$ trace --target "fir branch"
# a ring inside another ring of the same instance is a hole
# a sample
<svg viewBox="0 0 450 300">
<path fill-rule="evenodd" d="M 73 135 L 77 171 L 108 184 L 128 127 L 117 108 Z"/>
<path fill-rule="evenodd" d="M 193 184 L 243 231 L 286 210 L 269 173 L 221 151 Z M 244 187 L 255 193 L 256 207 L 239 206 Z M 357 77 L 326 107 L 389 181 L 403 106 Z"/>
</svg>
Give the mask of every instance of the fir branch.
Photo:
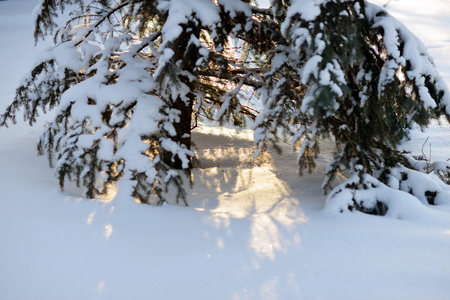
<svg viewBox="0 0 450 300">
<path fill-rule="evenodd" d="M 109 17 L 115 13 L 131 3 L 131 1 L 125 1 L 111 9 L 99 17 L 99 19 L 92 25 L 90 30 L 88 30 L 88 32 L 84 34 L 84 38 L 75 43 L 75 47 L 80 45 L 90 34 L 94 32 L 95 28 L 97 28 L 104 22 L 109 19 Z"/>
</svg>

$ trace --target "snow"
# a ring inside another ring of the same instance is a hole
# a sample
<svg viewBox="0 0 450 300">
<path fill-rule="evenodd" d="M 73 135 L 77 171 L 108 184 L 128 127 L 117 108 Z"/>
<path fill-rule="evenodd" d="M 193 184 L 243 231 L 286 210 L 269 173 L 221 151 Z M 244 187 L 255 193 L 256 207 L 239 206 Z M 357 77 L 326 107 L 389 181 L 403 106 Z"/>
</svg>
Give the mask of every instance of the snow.
<svg viewBox="0 0 450 300">
<path fill-rule="evenodd" d="M 251 10 L 248 4 L 243 2 L 244 1 L 236 0 L 219 0 L 218 3 L 223 6 L 225 11 L 229 13 L 230 13 L 230 17 L 235 18 L 236 14 L 241 12 L 245 15 L 249 17 L 251 17 Z"/>
<path fill-rule="evenodd" d="M 419 40 L 402 24 L 396 20 L 391 18 L 387 18 L 383 16 L 376 16 L 377 13 L 381 11 L 379 7 L 368 3 L 367 7 L 369 18 L 374 20 L 374 27 L 379 27 L 383 28 L 384 42 L 387 52 L 394 59 L 388 61 L 387 66 L 380 79 L 380 84 L 383 85 L 388 79 L 384 75 L 392 76 L 392 72 L 401 64 L 404 68 L 409 63 L 409 70 L 405 73 L 409 78 L 414 79 L 415 83 L 418 87 L 419 94 L 426 108 L 435 108 L 436 104 L 430 95 L 425 84 L 425 79 L 423 73 L 426 73 L 436 80 L 436 85 L 441 86 L 448 90 L 448 88 L 439 75 L 435 73 L 431 60 L 423 43 Z M 450 104 L 450 93 L 448 92 L 443 96 L 443 103 Z M 400 36 L 404 44 L 403 58 L 400 55 L 399 47 L 400 43 Z M 446 110 L 450 110 L 448 106 Z"/>
<path fill-rule="evenodd" d="M 164 39 L 164 43 L 169 43 L 177 38 L 182 31 L 181 25 L 187 23 L 190 17 L 193 16 L 202 24 L 206 26 L 214 26 L 218 21 L 218 7 L 209 0 L 192 0 L 188 1 L 182 0 L 166 0 L 159 3 L 158 9 L 162 11 L 169 11 L 169 16 L 162 30 Z"/>
<path fill-rule="evenodd" d="M 416 205 L 402 205 L 401 200 L 409 195 L 401 191 L 392 212 L 403 214 L 379 217 L 356 213 L 337 214 L 323 209 L 326 199 L 320 189 L 328 163 L 332 160 L 333 148 L 326 142 L 321 145 L 322 152 L 317 161 L 318 169 L 300 178 L 296 174 L 296 155 L 288 145 L 282 145 L 283 155 L 271 153 L 260 166 L 253 162 L 254 148 L 251 131 L 203 126 L 194 131 L 195 152 L 200 161 L 194 172 L 195 186 L 188 196 L 189 207 L 170 205 L 155 207 L 121 200 L 128 190 L 123 186 L 114 201 L 84 199 L 80 190 L 73 186 L 60 193 L 57 181 L 45 158 L 36 156 L 35 142 L 45 122 L 52 117 L 44 115 L 32 128 L 22 122 L 9 128 L 0 128 L 0 299 L 11 299 L 250 299 L 448 299 L 450 292 L 450 209 L 448 205 L 425 206 L 417 201 Z M 0 65 L 0 111 L 12 101 L 16 87 L 35 61 L 36 54 L 49 44 L 33 48 L 31 14 L 39 0 L 0 0 L 0 39 L 2 43 Z M 387 9 L 423 41 L 445 81 L 450 83 L 450 5 L 442 0 L 399 0 L 390 2 Z M 425 132 L 415 129 L 403 147 L 411 150 L 413 155 L 422 154 L 422 146 L 429 137 L 423 151 L 435 160 L 446 161 L 450 156 L 450 125 L 433 123 Z M 383 5 L 387 0 L 376 0 L 376 4 Z M 139 127 L 153 124 L 132 124 Z"/>
<path fill-rule="evenodd" d="M 320 4 L 324 3 L 326 1 L 320 0 L 296 0 L 292 1 L 291 6 L 287 14 L 287 19 L 294 17 L 297 13 L 303 20 L 307 21 L 311 21 L 315 19 L 320 13 Z"/>
<path fill-rule="evenodd" d="M 314 56 L 310 58 L 302 69 L 301 77 L 302 83 L 302 84 L 306 84 L 309 80 L 311 75 L 317 76 L 318 68 L 318 64 L 322 61 L 323 57 L 319 55 L 314 55 Z"/>
</svg>

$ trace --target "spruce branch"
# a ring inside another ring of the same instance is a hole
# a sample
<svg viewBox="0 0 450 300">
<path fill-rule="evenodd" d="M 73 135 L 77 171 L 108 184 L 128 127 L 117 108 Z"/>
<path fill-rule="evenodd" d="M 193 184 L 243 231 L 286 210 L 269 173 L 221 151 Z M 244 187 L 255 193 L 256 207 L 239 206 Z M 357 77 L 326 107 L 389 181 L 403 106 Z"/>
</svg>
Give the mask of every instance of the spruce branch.
<svg viewBox="0 0 450 300">
<path fill-rule="evenodd" d="M 82 36 L 85 36 L 77 42 L 75 43 L 75 47 L 79 45 L 84 42 L 84 41 L 90 34 L 94 32 L 95 28 L 97 28 L 104 22 L 109 19 L 109 17 L 124 7 L 129 5 L 132 1 L 125 1 L 112 8 L 107 12 L 100 16 L 98 20 L 92 25 L 90 30 Z"/>
</svg>

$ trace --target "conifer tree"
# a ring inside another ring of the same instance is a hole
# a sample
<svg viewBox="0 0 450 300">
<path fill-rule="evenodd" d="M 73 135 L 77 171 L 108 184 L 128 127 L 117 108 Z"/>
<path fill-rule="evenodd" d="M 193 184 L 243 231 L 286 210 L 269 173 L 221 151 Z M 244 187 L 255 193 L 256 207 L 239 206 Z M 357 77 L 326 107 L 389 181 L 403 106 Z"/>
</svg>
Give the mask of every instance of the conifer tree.
<svg viewBox="0 0 450 300">
<path fill-rule="evenodd" d="M 410 171 L 417 163 L 396 148 L 406 136 L 413 123 L 426 127 L 432 118 L 450 117 L 450 94 L 446 85 L 435 69 L 432 61 L 422 43 L 400 23 L 381 8 L 361 0 L 337 1 L 292 1 L 290 6 L 281 1 L 276 2 L 278 10 L 282 10 L 285 17 L 281 30 L 286 39 L 286 44 L 277 45 L 272 63 L 272 70 L 266 74 L 265 109 L 256 122 L 256 142 L 261 148 L 270 131 L 274 137 L 281 126 L 293 136 L 293 144 L 299 144 L 300 151 L 298 156 L 300 171 L 314 168 L 314 158 L 319 152 L 319 140 L 330 135 L 335 139 L 337 154 L 328 168 L 323 188 L 329 189 L 333 179 L 338 172 L 350 177 L 349 181 L 335 189 L 327 199 L 332 202 L 335 197 L 342 201 L 341 210 L 354 209 L 377 214 L 386 214 L 387 207 L 380 208 L 386 195 L 379 196 L 377 201 L 365 201 L 355 196 L 356 191 L 368 189 L 374 180 L 411 193 L 420 199 L 426 198 L 425 193 L 436 195 L 449 193 L 441 186 L 416 192 L 401 184 L 408 180 Z M 450 167 L 448 163 L 440 170 L 448 174 Z"/>
<path fill-rule="evenodd" d="M 425 203 L 439 204 L 447 194 L 448 186 L 434 178 L 422 189 L 412 188 L 417 171 L 430 171 L 423 164 L 396 149 L 414 123 L 424 127 L 433 119 L 450 115 L 450 94 L 422 43 L 400 23 L 381 8 L 362 0 L 272 0 L 270 8 L 264 9 L 244 0 L 42 0 L 36 12 L 35 40 L 53 35 L 55 46 L 41 54 L 41 59 L 17 91 L 15 100 L 0 118 L 0 126 L 7 126 L 21 107 L 29 124 L 35 123 L 39 111 L 56 110 L 56 116 L 39 139 L 38 152 L 47 154 L 50 164 L 54 165 L 62 188 L 68 179 L 86 188 L 86 196 L 90 198 L 106 193 L 111 186 L 117 185 L 120 193 L 150 204 L 163 204 L 167 190 L 175 190 L 177 201 L 186 197 L 183 170 L 188 176 L 191 168 L 191 130 L 200 118 L 242 125 L 251 119 L 255 130 L 256 156 L 260 155 L 271 141 L 275 146 L 281 135 L 287 135 L 299 151 L 298 158 L 300 173 L 315 166 L 314 159 L 319 152 L 319 141 L 329 136 L 335 140 L 337 153 L 327 172 L 323 188 L 328 191 L 336 174 L 343 173 L 349 180 L 333 190 L 328 199 L 329 205 L 344 210 L 358 210 L 370 213 L 385 214 L 390 204 L 381 190 L 394 189 L 408 192 Z M 258 94 L 264 103 L 260 114 L 244 100 L 249 89 Z M 434 164 L 433 171 L 443 179 L 448 179 L 449 163 Z M 61 27 L 59 17 L 65 9 L 71 9 L 70 16 Z M 372 197 L 359 196 L 366 189 L 373 189 Z"/>
<path fill-rule="evenodd" d="M 191 167 L 190 132 L 199 117 L 214 118 L 240 125 L 244 124 L 246 118 L 255 119 L 255 110 L 241 103 L 241 90 L 246 86 L 261 86 L 253 77 L 260 73 L 259 68 L 240 61 L 232 47 L 231 36 L 241 36 L 249 31 L 252 43 L 259 34 L 253 32 L 253 13 L 250 5 L 240 1 L 213 1 L 208 0 L 184 1 L 179 0 L 161 1 L 131 0 L 116 1 L 104 0 L 43 0 L 36 10 L 35 39 L 45 38 L 51 33 L 56 45 L 42 54 L 41 61 L 17 90 L 16 98 L 0 119 L 0 125 L 6 126 L 10 120 L 15 122 L 17 112 L 22 106 L 26 121 L 33 125 L 39 112 L 56 109 L 56 117 L 48 126 L 38 143 L 39 154 L 47 154 L 51 166 L 55 166 L 61 189 L 68 179 L 86 188 L 86 196 L 92 198 L 107 193 L 109 188 L 119 182 L 121 192 L 130 195 L 144 203 L 162 204 L 165 200 L 164 195 L 170 186 L 176 190 L 176 199 L 186 199 L 181 169 L 189 172 Z M 67 9 L 71 9 L 69 18 L 61 27 L 58 18 Z"/>
</svg>

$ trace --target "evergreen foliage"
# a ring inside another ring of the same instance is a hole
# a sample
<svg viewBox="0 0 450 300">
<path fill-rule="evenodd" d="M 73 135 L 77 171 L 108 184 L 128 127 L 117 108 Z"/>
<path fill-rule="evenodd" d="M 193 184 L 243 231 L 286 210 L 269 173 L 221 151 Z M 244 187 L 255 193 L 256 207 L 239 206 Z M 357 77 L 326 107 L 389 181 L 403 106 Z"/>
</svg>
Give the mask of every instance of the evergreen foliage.
<svg viewBox="0 0 450 300">
<path fill-rule="evenodd" d="M 425 128 L 431 119 L 444 115 L 448 118 L 450 110 L 448 88 L 435 70 L 431 58 L 427 55 L 425 47 L 401 24 L 379 7 L 363 1 L 325 1 L 321 3 L 300 1 L 289 7 L 281 29 L 287 43 L 276 48 L 271 71 L 266 75 L 265 108 L 257 120 L 256 141 L 262 148 L 269 131 L 277 142 L 276 134 L 281 126 L 294 137 L 293 142 L 299 144 L 299 163 L 300 171 L 314 168 L 314 158 L 319 152 L 318 140 L 330 135 L 336 140 L 337 154 L 327 170 L 327 175 L 322 188 L 328 190 L 337 172 L 346 175 L 359 174 L 360 183 L 349 182 L 343 186 L 351 190 L 367 189 L 363 175 L 367 174 L 379 177 L 400 165 L 412 168 L 413 164 L 397 148 L 402 139 L 406 138 L 413 122 Z M 349 205 L 349 209 L 368 210 L 359 204 Z M 337 195 L 335 190 L 330 197 Z"/>
<path fill-rule="evenodd" d="M 389 201 L 375 200 L 365 205 L 354 195 L 358 191 L 383 185 L 408 192 L 432 204 L 441 201 L 446 186 L 439 183 L 436 188 L 418 192 L 408 189 L 408 178 L 416 176 L 412 168 L 422 164 L 396 149 L 414 123 L 424 127 L 433 119 L 450 115 L 450 94 L 422 43 L 401 24 L 379 7 L 361 0 L 272 0 L 270 9 L 263 9 L 245 0 L 41 0 L 35 15 L 35 41 L 52 34 L 56 45 L 42 54 L 41 59 L 17 90 L 16 98 L 0 118 L 0 126 L 7 126 L 9 121 L 15 122 L 16 114 L 22 107 L 26 121 L 33 125 L 40 111 L 56 110 L 56 118 L 47 126 L 38 143 L 39 154 L 47 154 L 50 164 L 56 168 L 61 188 L 68 179 L 86 188 L 86 196 L 92 198 L 107 193 L 109 188 L 117 184 L 121 192 L 144 203 L 162 204 L 169 189 L 175 189 L 177 201 L 187 199 L 183 180 L 189 179 L 192 157 L 190 132 L 201 118 L 244 126 L 249 119 L 253 122 L 258 157 L 271 141 L 275 145 L 284 134 L 288 136 L 299 151 L 298 158 L 300 173 L 315 166 L 314 159 L 319 152 L 319 140 L 330 136 L 336 141 L 337 153 L 328 169 L 323 188 L 328 191 L 336 174 L 343 173 L 350 179 L 331 193 L 328 199 L 344 199 L 345 209 L 384 214 Z M 249 92 L 258 94 L 264 104 L 260 113 L 246 101 Z M 440 164 L 435 174 L 447 181 L 450 165 Z M 59 18 L 65 9 L 72 10 L 64 25 Z"/>
</svg>

